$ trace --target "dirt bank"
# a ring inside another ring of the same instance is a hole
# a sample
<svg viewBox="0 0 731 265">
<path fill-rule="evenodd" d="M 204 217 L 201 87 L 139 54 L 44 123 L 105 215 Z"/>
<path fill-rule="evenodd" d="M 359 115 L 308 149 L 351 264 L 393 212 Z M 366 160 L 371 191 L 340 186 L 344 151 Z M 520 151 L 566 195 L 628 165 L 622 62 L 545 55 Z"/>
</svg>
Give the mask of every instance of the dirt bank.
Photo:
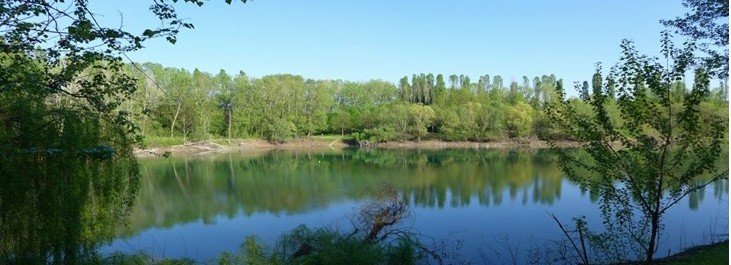
<svg viewBox="0 0 731 265">
<path fill-rule="evenodd" d="M 338 139 L 307 139 L 295 140 L 280 144 L 274 144 L 263 140 L 243 139 L 236 140 L 226 141 L 222 144 L 211 141 L 207 141 L 193 142 L 180 145 L 147 148 L 143 149 L 136 149 L 134 152 L 137 157 L 166 156 L 171 155 L 187 155 L 232 152 L 250 150 L 307 150 L 330 149 L 340 149 L 350 147 L 348 144 L 344 143 Z"/>
<path fill-rule="evenodd" d="M 186 155 L 233 152 L 251 150 L 316 150 L 339 149 L 357 146 L 347 144 L 339 139 L 305 139 L 295 140 L 280 144 L 273 144 L 263 140 L 258 140 L 247 139 L 243 140 L 231 140 L 230 144 L 221 144 L 209 141 L 194 142 L 178 145 L 163 147 L 155 147 L 135 150 L 135 156 L 140 157 L 164 156 L 173 155 Z M 433 149 L 456 148 L 492 149 L 509 148 L 546 148 L 550 147 L 548 142 L 540 140 L 512 140 L 489 142 L 451 142 L 434 140 L 418 141 L 391 142 L 379 143 L 373 144 L 373 147 L 387 149 Z M 577 147 L 580 145 L 575 142 L 561 142 L 557 144 L 562 147 Z"/>
</svg>

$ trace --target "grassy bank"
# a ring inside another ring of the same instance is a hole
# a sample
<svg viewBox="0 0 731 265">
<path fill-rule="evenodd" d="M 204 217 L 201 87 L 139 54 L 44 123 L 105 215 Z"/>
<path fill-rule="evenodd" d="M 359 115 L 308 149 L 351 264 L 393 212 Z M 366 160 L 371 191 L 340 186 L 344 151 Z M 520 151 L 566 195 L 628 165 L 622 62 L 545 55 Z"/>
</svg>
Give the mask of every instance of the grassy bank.
<svg viewBox="0 0 731 265">
<path fill-rule="evenodd" d="M 713 264 L 729 264 L 729 241 L 724 241 L 724 242 L 708 245 L 694 247 L 669 257 L 660 260 L 655 264 L 678 265 L 690 265 Z"/>
<path fill-rule="evenodd" d="M 187 141 L 181 137 L 164 137 L 150 136 L 146 136 L 143 140 L 143 145 L 146 147 L 169 147 L 171 146 L 184 144 Z"/>
<path fill-rule="evenodd" d="M 729 248 L 729 241 L 724 242 L 694 247 L 669 257 L 658 260 L 652 264 L 673 265 L 705 265 L 728 264 Z M 168 264 L 179 264 L 181 265 L 206 264 L 206 262 L 198 262 L 191 259 L 182 258 L 180 259 L 155 259 L 148 255 L 142 254 L 129 254 L 115 253 L 100 260 L 99 264 L 132 264 L 136 265 L 151 264 L 159 265 Z M 212 263 L 227 264 L 222 259 L 218 259 L 208 263 Z M 632 263 L 635 264 L 645 264 L 643 263 Z"/>
</svg>

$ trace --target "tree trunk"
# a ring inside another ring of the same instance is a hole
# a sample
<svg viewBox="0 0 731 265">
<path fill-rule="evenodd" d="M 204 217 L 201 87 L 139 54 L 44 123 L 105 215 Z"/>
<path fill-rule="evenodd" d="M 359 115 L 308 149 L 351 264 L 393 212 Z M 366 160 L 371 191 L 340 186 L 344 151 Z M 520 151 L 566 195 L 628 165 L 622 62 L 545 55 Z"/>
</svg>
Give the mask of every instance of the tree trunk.
<svg viewBox="0 0 731 265">
<path fill-rule="evenodd" d="M 203 130 L 204 135 L 208 135 L 208 126 L 209 120 L 208 115 L 203 114 L 202 117 L 202 124 Z M 209 138 L 210 140 L 210 137 Z"/>
<path fill-rule="evenodd" d="M 659 214 L 657 213 L 652 213 L 651 216 L 651 236 L 648 249 L 647 248 L 646 262 L 651 262 L 653 259 L 655 251 L 656 245 L 656 238 L 658 237 L 659 227 Z"/>
<path fill-rule="evenodd" d="M 231 109 L 229 108 L 228 107 L 227 114 L 228 112 L 227 119 L 228 130 L 227 135 L 228 140 L 227 140 L 229 147 L 231 143 L 231 134 L 232 116 Z"/>
<path fill-rule="evenodd" d="M 172 121 L 170 132 L 170 136 L 172 139 L 173 135 L 174 128 L 178 115 L 179 115 L 179 111 L 181 107 L 182 102 L 179 102 L 178 105 L 176 112 L 174 116 L 173 123 Z"/>
<path fill-rule="evenodd" d="M 187 119 L 183 119 L 183 138 L 184 142 L 187 142 L 187 132 L 188 134 L 187 125 Z"/>
<path fill-rule="evenodd" d="M 147 100 L 143 101 L 143 108 L 142 115 L 143 113 L 143 118 L 141 130 L 141 133 L 144 137 L 145 133 L 146 125 L 148 116 L 146 113 L 147 105 L 146 101 Z"/>
<path fill-rule="evenodd" d="M 144 136 L 145 135 L 147 119 L 148 118 L 147 115 L 144 115 L 144 117 L 142 123 L 141 134 Z"/>
</svg>

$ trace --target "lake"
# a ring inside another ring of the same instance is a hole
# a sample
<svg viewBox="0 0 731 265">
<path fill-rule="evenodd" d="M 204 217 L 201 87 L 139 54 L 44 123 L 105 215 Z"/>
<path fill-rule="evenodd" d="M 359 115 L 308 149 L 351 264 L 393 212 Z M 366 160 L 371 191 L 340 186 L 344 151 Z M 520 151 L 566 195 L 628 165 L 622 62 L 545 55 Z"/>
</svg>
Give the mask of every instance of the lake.
<svg viewBox="0 0 731 265">
<path fill-rule="evenodd" d="M 586 216 L 590 226 L 599 229 L 601 225 L 596 196 L 565 179 L 548 150 L 488 150 L 458 149 L 436 150 L 347 150 L 250 152 L 199 156 L 141 159 L 139 188 L 126 225 L 117 226 L 116 239 L 101 248 L 103 253 L 115 252 L 136 253 L 142 251 L 156 257 L 176 258 L 187 257 L 202 261 L 214 259 L 223 251 L 235 251 L 247 236 L 253 235 L 270 244 L 282 234 L 302 224 L 312 227 L 330 227 L 336 229 L 348 229 L 351 219 L 360 206 L 385 186 L 393 187 L 413 203 L 411 216 L 401 225 L 419 234 L 426 243 L 448 242 L 454 254 L 468 262 L 512 263 L 510 253 L 524 253 L 562 238 L 562 232 L 548 214 L 554 214 L 568 224 L 573 217 Z M 664 219 L 665 228 L 658 254 L 664 256 L 690 246 L 708 242 L 714 237 L 728 237 L 728 182 L 719 181 L 693 194 L 669 211 Z M 727 154 L 720 163 L 728 164 Z M 520 254 L 519 263 L 528 255 Z"/>
</svg>

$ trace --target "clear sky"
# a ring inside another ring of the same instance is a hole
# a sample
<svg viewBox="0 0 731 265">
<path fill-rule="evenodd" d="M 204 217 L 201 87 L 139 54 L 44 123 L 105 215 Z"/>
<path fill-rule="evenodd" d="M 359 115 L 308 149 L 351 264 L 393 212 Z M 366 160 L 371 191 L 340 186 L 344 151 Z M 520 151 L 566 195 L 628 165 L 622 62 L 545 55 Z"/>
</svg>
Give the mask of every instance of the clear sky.
<svg viewBox="0 0 731 265">
<path fill-rule="evenodd" d="M 507 81 L 545 74 L 555 74 L 567 84 L 590 79 L 596 62 L 602 62 L 607 70 L 619 57 L 619 43 L 624 38 L 633 39 L 640 51 L 655 55 L 659 49 L 659 34 L 663 27 L 658 20 L 676 17 L 686 12 L 680 0 L 602 1 L 509 1 L 457 0 L 453 1 L 413 0 L 396 1 L 392 0 L 353 1 L 349 0 L 256 0 L 250 3 L 226 5 L 223 0 L 214 0 L 201 7 L 190 5 L 177 5 L 180 17 L 189 18 L 196 28 L 182 32 L 174 46 L 161 39 L 149 42 L 144 50 L 129 55 L 138 62 L 150 61 L 191 70 L 195 68 L 214 73 L 222 69 L 234 74 L 241 70 L 254 77 L 280 73 L 300 74 L 306 78 L 359 80 L 380 79 L 395 82 L 402 76 L 420 73 L 467 74 L 475 81 L 480 74 L 501 75 Z M 147 9 L 149 1 L 133 0 L 127 1 L 101 1 L 94 3 L 106 22 L 120 23 L 118 11 L 122 13 L 125 27 L 140 28 L 158 23 Z"/>
</svg>

